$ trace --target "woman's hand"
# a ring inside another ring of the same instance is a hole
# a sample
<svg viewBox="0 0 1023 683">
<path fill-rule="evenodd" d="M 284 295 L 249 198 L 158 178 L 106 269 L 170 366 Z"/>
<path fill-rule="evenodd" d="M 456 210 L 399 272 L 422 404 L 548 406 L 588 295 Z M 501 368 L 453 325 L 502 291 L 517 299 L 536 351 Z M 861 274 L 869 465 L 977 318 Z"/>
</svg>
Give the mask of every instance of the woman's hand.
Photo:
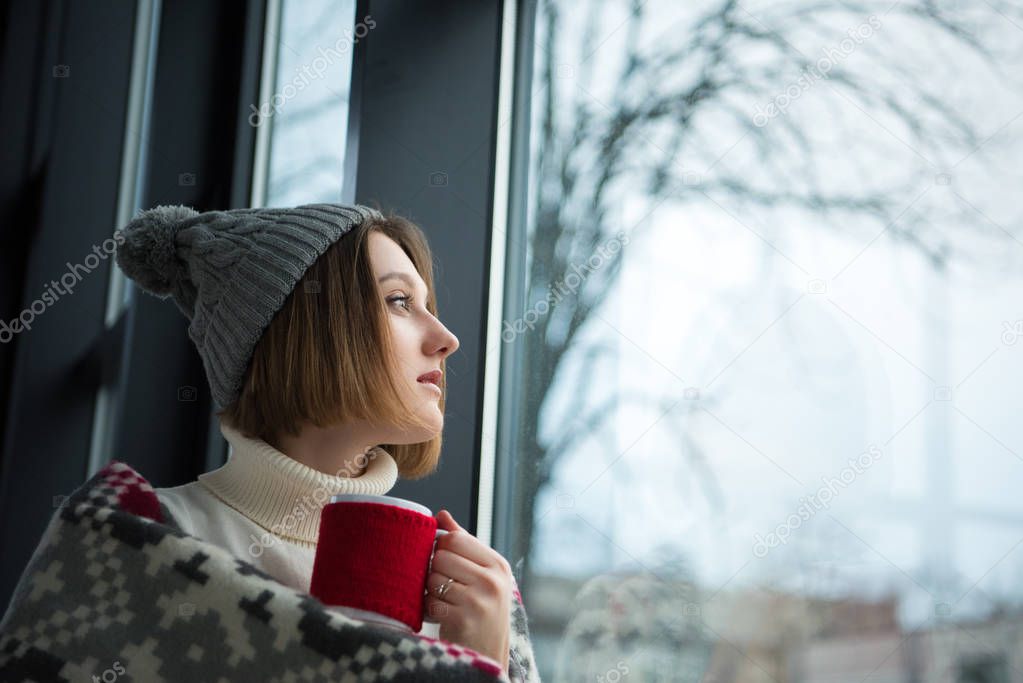
<svg viewBox="0 0 1023 683">
<path fill-rule="evenodd" d="M 438 527 L 449 532 L 438 537 L 431 570 L 426 583 L 428 593 L 425 601 L 426 617 L 440 624 L 440 638 L 472 649 L 497 660 L 507 674 L 509 656 L 511 599 L 513 578 L 510 566 L 504 557 L 458 525 L 448 511 L 442 510 L 436 515 Z M 437 595 L 437 588 L 449 581 L 453 579 L 441 597 Z"/>
</svg>

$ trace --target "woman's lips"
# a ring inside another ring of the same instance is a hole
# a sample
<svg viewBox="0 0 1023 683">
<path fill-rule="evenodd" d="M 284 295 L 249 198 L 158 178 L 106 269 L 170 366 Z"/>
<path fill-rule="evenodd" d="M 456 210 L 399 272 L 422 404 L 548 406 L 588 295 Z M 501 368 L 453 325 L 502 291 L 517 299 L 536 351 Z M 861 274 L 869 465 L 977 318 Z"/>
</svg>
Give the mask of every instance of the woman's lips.
<svg viewBox="0 0 1023 683">
<path fill-rule="evenodd" d="M 422 382 L 430 382 L 434 384 L 439 384 L 442 376 L 441 370 L 435 370 L 428 372 L 421 375 L 417 378 L 417 381 Z"/>
</svg>

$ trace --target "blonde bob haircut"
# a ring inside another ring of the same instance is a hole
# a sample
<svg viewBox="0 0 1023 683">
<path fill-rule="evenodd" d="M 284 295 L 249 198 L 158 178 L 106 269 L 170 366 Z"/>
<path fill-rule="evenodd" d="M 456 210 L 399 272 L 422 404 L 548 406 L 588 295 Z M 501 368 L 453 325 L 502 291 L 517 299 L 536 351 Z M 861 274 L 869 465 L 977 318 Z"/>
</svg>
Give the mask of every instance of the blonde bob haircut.
<svg viewBox="0 0 1023 683">
<path fill-rule="evenodd" d="M 403 380 L 398 376 L 387 319 L 387 306 L 374 279 L 368 253 L 368 236 L 373 230 L 391 238 L 403 249 L 427 286 L 426 309 L 437 315 L 431 252 L 421 229 L 410 221 L 393 213 L 365 221 L 335 242 L 303 275 L 256 343 L 238 398 L 217 414 L 248 437 L 262 439 L 277 448 L 282 434 L 298 435 L 303 420 L 323 428 L 355 419 L 402 428 L 429 428 L 403 398 Z M 428 441 L 412 444 L 378 444 L 395 458 L 402 479 L 419 479 L 433 472 L 439 459 L 442 436 L 438 434 Z M 447 374 L 442 360 L 440 410 L 444 410 Z"/>
</svg>

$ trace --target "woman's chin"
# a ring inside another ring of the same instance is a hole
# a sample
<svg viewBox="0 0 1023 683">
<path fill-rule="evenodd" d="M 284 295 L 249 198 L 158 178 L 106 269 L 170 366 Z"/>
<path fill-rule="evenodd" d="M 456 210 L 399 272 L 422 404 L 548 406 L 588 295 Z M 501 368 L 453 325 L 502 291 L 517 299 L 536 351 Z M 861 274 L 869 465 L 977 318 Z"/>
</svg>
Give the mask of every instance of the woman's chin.
<svg viewBox="0 0 1023 683">
<path fill-rule="evenodd" d="M 402 442 L 410 444 L 427 442 L 431 440 L 442 433 L 443 429 L 443 415 L 431 415 L 427 414 L 419 416 L 427 423 L 422 427 L 409 430 L 402 435 Z"/>
<path fill-rule="evenodd" d="M 432 439 L 441 434 L 443 430 L 443 416 L 441 413 L 439 416 L 431 420 L 430 419 L 431 427 L 424 430 L 424 438 L 420 439 L 420 441 L 427 441 Z"/>
</svg>

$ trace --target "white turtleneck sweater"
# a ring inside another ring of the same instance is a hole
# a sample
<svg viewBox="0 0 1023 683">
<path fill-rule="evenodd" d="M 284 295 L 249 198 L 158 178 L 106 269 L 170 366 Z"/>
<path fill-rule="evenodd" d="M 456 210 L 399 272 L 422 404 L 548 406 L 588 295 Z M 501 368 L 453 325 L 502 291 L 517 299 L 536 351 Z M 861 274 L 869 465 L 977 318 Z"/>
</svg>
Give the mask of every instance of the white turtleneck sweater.
<svg viewBox="0 0 1023 683">
<path fill-rule="evenodd" d="M 362 473 L 356 477 L 338 477 L 315 470 L 282 453 L 263 440 L 249 438 L 221 420 L 220 430 L 230 446 L 228 461 L 218 469 L 199 475 L 196 481 L 181 486 L 155 489 L 157 496 L 187 533 L 219 546 L 259 568 L 285 585 L 305 592 L 309 591 L 322 507 L 334 493 L 386 495 L 398 480 L 398 469 L 393 457 L 382 448 L 376 448 Z M 438 638 L 440 625 L 424 621 L 420 634 Z"/>
</svg>

